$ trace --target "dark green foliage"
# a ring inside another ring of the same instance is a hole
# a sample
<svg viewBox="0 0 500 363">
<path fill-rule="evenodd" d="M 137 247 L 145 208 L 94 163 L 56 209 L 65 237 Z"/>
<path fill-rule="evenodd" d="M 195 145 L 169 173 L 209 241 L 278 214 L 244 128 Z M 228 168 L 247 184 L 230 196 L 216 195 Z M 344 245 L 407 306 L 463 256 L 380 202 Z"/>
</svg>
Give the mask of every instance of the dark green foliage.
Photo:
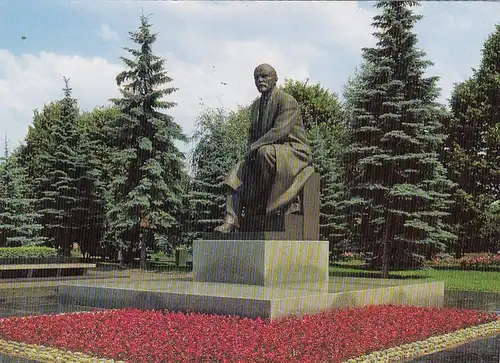
<svg viewBox="0 0 500 363">
<path fill-rule="evenodd" d="M 41 235 L 42 225 L 38 223 L 40 215 L 35 213 L 35 200 L 28 197 L 28 180 L 26 171 L 19 163 L 18 159 L 15 154 L 9 155 L 7 141 L 5 140 L 5 148 L 3 160 L 0 170 L 0 246 L 9 246 L 7 247 L 19 246 L 41 245 L 46 241 Z"/>
<path fill-rule="evenodd" d="M 65 96 L 60 104 L 60 115 L 50 126 L 50 132 L 47 139 L 48 147 L 42 150 L 38 158 L 39 165 L 44 168 L 35 178 L 35 191 L 38 201 L 38 213 L 42 215 L 41 221 L 44 226 L 44 235 L 65 255 L 69 255 L 72 247 L 73 242 L 77 242 L 80 222 L 75 216 L 74 211 L 78 206 L 78 188 L 76 181 L 78 177 L 77 158 L 78 135 L 75 128 L 79 112 L 76 104 L 76 100 L 72 98 L 67 78 L 65 79 L 66 85 L 64 89 Z"/>
<path fill-rule="evenodd" d="M 344 86 L 342 95 L 344 99 L 342 106 L 344 114 L 345 119 L 349 120 L 353 118 L 353 109 L 355 106 L 358 93 L 366 87 L 370 72 L 374 66 L 364 59 L 360 66 L 355 68 L 353 75 L 349 77 L 347 82 Z M 346 128 L 350 126 L 347 122 Z"/>
<path fill-rule="evenodd" d="M 490 251 L 495 252 L 498 240 L 498 234 L 493 230 L 488 234 L 486 226 L 489 222 L 486 214 L 493 202 L 500 199 L 500 25 L 497 25 L 495 30 L 485 42 L 482 51 L 482 60 L 479 67 L 467 81 L 455 85 L 450 102 L 453 117 L 448 118 L 445 127 L 448 136 L 444 150 L 444 159 L 446 163 L 450 179 L 458 183 L 458 187 L 455 197 L 457 204 L 453 212 L 453 223 L 456 224 L 460 239 L 455 251 L 458 256 L 465 252 Z"/>
<path fill-rule="evenodd" d="M 374 254 L 373 267 L 382 268 L 384 247 L 386 246 L 385 272 L 389 268 L 407 268 L 419 266 L 423 260 L 431 251 L 444 249 L 455 237 L 442 219 L 448 215 L 451 183 L 446 178 L 446 171 L 438 159 L 437 153 L 443 140 L 440 128 L 445 112 L 436 102 L 438 91 L 436 85 L 437 77 L 424 78 L 424 72 L 431 62 L 424 60 L 425 53 L 416 48 L 417 38 L 411 29 L 420 18 L 411 9 L 417 2 L 401 1 L 379 1 L 376 6 L 381 10 L 381 14 L 374 17 L 374 27 L 378 28 L 378 32 L 374 34 L 378 41 L 376 47 L 363 49 L 363 57 L 366 63 L 373 65 L 362 78 L 363 87 L 353 96 L 352 119 L 349 138 L 350 145 L 345 154 L 347 167 L 346 172 L 353 213 L 352 226 L 361 238 L 364 248 Z"/>
<path fill-rule="evenodd" d="M 52 146 L 50 142 L 51 129 L 56 120 L 60 119 L 61 111 L 61 100 L 44 105 L 41 111 L 35 110 L 34 112 L 32 125 L 28 126 L 28 131 L 23 143 L 18 149 L 14 151 L 18 158 L 20 163 L 26 170 L 28 177 L 28 192 L 30 197 L 35 197 L 36 179 L 47 171 L 47 166 L 40 159 L 41 155 L 51 151 Z"/>
<path fill-rule="evenodd" d="M 197 119 L 197 130 L 193 138 L 196 143 L 191 156 L 192 177 L 187 198 L 190 212 L 190 230 L 198 232 L 211 231 L 223 221 L 225 198 L 224 181 L 229 171 L 243 156 L 247 146 L 248 135 L 251 119 L 249 108 L 238 107 L 238 110 L 227 113 L 223 110 L 216 110 L 206 109 Z"/>
<path fill-rule="evenodd" d="M 485 221 L 482 232 L 484 236 L 488 237 L 492 237 L 493 242 L 488 246 L 490 251 L 493 251 L 500 254 L 500 200 L 496 200 L 496 201 L 487 206 L 485 213 Z"/>
<path fill-rule="evenodd" d="M 100 244 L 103 238 L 105 221 L 105 185 L 102 179 L 102 164 L 97 155 L 99 143 L 98 140 L 92 139 L 88 133 L 83 133 L 80 136 L 76 157 L 76 176 L 75 184 L 78 191 L 78 200 L 72 212 L 74 220 L 80 222 L 75 226 L 75 230 L 82 253 L 87 253 L 95 256 L 100 249 Z"/>
<path fill-rule="evenodd" d="M 313 84 L 309 84 L 308 80 L 304 82 L 295 80 L 287 79 L 281 89 L 290 94 L 296 99 L 299 104 L 304 124 L 307 129 L 315 125 L 326 124 L 336 124 L 342 127 L 341 122 L 343 119 L 343 111 L 339 102 L 337 95 L 332 93 L 327 89 L 322 87 L 320 83 Z"/>
<path fill-rule="evenodd" d="M 286 92 L 292 95 L 297 101 L 301 110 L 302 117 L 308 133 L 314 160 L 313 165 L 316 171 L 320 173 L 322 182 L 322 190 L 320 220 L 320 233 L 321 237 L 330 241 L 330 252 L 335 254 L 352 249 L 349 239 L 349 230 L 345 221 L 346 214 L 344 174 L 340 160 L 341 151 L 345 145 L 344 137 L 345 133 L 344 114 L 337 96 L 317 83 L 313 85 L 306 82 L 287 80 L 282 88 Z"/>
<path fill-rule="evenodd" d="M 110 237 L 114 240 L 117 246 L 126 250 L 128 259 L 138 249 L 140 240 L 144 241 L 143 246 L 154 241 L 155 235 L 168 235 L 169 230 L 176 227 L 182 202 L 182 189 L 180 183 L 183 171 L 183 156 L 176 146 L 174 141 L 186 139 L 180 127 L 171 116 L 160 112 L 159 109 L 168 109 L 176 105 L 161 98 L 175 92 L 176 88 L 159 88 L 172 81 L 164 69 L 165 60 L 153 55 L 151 47 L 156 40 L 156 34 L 151 33 L 147 17 L 142 16 L 139 30 L 129 33 L 133 42 L 139 45 L 139 49 L 124 48 L 132 55 L 134 59 L 120 58 L 129 69 L 120 73 L 116 78 L 122 97 L 111 101 L 120 109 L 120 116 L 107 128 L 113 150 L 111 160 L 112 179 L 108 188 L 109 192 L 108 199 L 109 205 L 108 216 Z M 148 226 L 140 227 L 141 218 L 148 221 Z"/>
<path fill-rule="evenodd" d="M 80 170 L 78 182 L 81 200 L 80 208 L 77 212 L 81 223 L 81 230 L 80 249 L 84 255 L 95 256 L 105 254 L 114 257 L 114 250 L 112 242 L 105 239 L 107 225 L 106 210 L 111 207 L 107 205 L 106 190 L 111 181 L 109 166 L 111 153 L 107 136 L 106 127 L 114 123 L 121 113 L 116 107 L 97 107 L 90 112 L 83 113 L 78 120 L 77 129 L 80 136 L 78 159 Z"/>
</svg>

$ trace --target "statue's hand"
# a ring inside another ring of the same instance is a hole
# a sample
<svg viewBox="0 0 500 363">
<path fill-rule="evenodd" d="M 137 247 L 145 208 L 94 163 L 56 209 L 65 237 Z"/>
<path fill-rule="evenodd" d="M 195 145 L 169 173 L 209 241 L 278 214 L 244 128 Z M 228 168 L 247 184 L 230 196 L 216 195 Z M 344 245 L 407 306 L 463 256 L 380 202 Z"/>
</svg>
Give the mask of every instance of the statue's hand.
<svg viewBox="0 0 500 363">
<path fill-rule="evenodd" d="M 245 161 L 248 161 L 254 158 L 255 154 L 255 150 L 250 149 L 249 148 L 246 152 L 244 157 Z"/>
</svg>

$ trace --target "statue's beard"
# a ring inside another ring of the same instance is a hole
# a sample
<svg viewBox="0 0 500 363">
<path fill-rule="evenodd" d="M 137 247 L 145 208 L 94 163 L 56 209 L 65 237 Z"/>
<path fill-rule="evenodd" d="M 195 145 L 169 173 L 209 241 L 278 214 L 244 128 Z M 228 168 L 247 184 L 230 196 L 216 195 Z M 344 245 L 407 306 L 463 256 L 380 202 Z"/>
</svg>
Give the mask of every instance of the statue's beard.
<svg viewBox="0 0 500 363">
<path fill-rule="evenodd" d="M 260 93 L 264 93 L 268 92 L 274 88 L 275 84 L 271 83 L 267 83 L 269 84 L 262 84 L 257 86 L 258 90 Z"/>
</svg>

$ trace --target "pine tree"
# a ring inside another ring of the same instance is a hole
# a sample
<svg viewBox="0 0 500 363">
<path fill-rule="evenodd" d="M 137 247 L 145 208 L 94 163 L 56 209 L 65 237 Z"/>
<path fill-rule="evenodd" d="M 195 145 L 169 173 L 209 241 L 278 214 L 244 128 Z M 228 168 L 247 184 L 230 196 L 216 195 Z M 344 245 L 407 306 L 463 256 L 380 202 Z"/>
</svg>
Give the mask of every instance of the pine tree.
<svg viewBox="0 0 500 363">
<path fill-rule="evenodd" d="M 453 117 L 447 119 L 445 126 L 448 137 L 445 144 L 444 158 L 448 169 L 450 179 L 458 183 L 458 187 L 455 197 L 457 201 L 456 207 L 453 212 L 453 221 L 457 226 L 460 239 L 456 249 L 457 258 L 464 252 L 475 252 L 488 250 L 495 251 L 498 236 L 494 233 L 490 235 L 483 233 L 483 239 L 480 232 L 489 219 L 485 217 L 485 212 L 493 202 L 500 199 L 500 25 L 497 25 L 494 32 L 486 39 L 482 51 L 482 59 L 479 68 L 473 71 L 473 75 L 466 81 L 455 85 L 450 101 Z"/>
<path fill-rule="evenodd" d="M 374 17 L 373 26 L 380 30 L 374 34 L 378 41 L 376 47 L 363 49 L 363 58 L 369 64 L 373 65 L 362 81 L 365 87 L 355 94 L 350 129 L 350 146 L 346 153 L 348 187 L 355 212 L 361 216 L 359 228 L 364 240 L 369 241 L 369 249 L 374 255 L 372 267 L 382 268 L 383 276 L 387 277 L 390 268 L 408 268 L 418 266 L 430 251 L 442 249 L 455 238 L 443 220 L 448 214 L 450 190 L 453 184 L 446 178 L 446 171 L 439 160 L 437 154 L 443 139 L 440 129 L 445 110 L 435 102 L 440 92 L 436 86 L 437 77 L 424 78 L 424 72 L 431 62 L 424 60 L 425 53 L 416 48 L 417 37 L 412 31 L 415 24 L 421 17 L 410 9 L 418 3 L 413 1 L 378 1 L 376 7 L 381 9 L 381 14 Z"/>
<path fill-rule="evenodd" d="M 169 115 L 159 112 L 158 109 L 169 109 L 176 105 L 161 98 L 171 94 L 178 88 L 158 88 L 173 81 L 164 69 L 165 60 L 152 54 L 152 46 L 158 36 L 150 32 L 151 27 L 146 16 L 141 16 L 141 24 L 136 32 L 129 32 L 132 41 L 140 46 L 139 50 L 124 47 L 135 59 L 120 58 L 129 69 L 120 73 L 116 78 L 122 97 L 111 101 L 120 109 L 121 115 L 109 130 L 114 149 L 112 160 L 114 173 L 108 198 L 111 203 L 108 215 L 112 235 L 117 239 L 118 247 L 125 250 L 128 261 L 141 245 L 141 266 L 145 268 L 146 246 L 153 241 L 156 235 L 168 235 L 168 231 L 177 224 L 178 214 L 182 204 L 182 189 L 180 185 L 184 156 L 175 145 L 175 141 L 187 141 L 180 127 Z"/>
<path fill-rule="evenodd" d="M 39 215 L 34 212 L 35 206 L 35 200 L 28 197 L 28 180 L 26 171 L 19 163 L 15 153 L 9 154 L 8 143 L 7 137 L 5 137 L 4 144 L 4 155 L 2 165 L 0 169 L 0 246 L 6 246 L 10 247 L 19 246 L 43 245 L 46 239 L 41 236 L 42 225 L 38 223 Z"/>
<path fill-rule="evenodd" d="M 104 235 L 105 213 L 105 182 L 102 177 L 102 165 L 98 157 L 98 148 L 99 140 L 92 139 L 87 132 L 83 132 L 79 137 L 75 162 L 76 168 L 75 179 L 75 185 L 78 191 L 78 199 L 72 211 L 72 216 L 74 220 L 79 222 L 75 227 L 75 231 L 82 253 L 95 256 L 101 249 L 101 243 Z"/>
<path fill-rule="evenodd" d="M 26 170 L 28 177 L 28 191 L 30 198 L 36 198 L 35 191 L 36 187 L 36 180 L 47 171 L 49 166 L 44 164 L 40 158 L 42 154 L 50 152 L 52 148 L 50 141 L 51 129 L 53 125 L 61 116 L 61 101 L 58 100 L 45 105 L 41 111 L 35 110 L 34 111 L 32 124 L 28 127 L 28 131 L 21 146 L 13 151 L 16 155 L 22 167 Z"/>
<path fill-rule="evenodd" d="M 342 104 L 345 119 L 347 120 L 352 119 L 353 115 L 353 108 L 355 108 L 356 100 L 358 93 L 362 90 L 367 86 L 366 82 L 373 67 L 365 58 L 360 66 L 356 67 L 353 74 L 349 77 L 346 83 L 343 87 L 342 95 L 344 100 Z M 345 126 L 348 127 L 349 123 Z"/>
<path fill-rule="evenodd" d="M 78 119 L 77 128 L 80 138 L 78 156 L 78 164 L 80 169 L 78 182 L 82 207 L 77 212 L 81 221 L 80 244 L 80 250 L 86 256 L 105 256 L 112 257 L 116 256 L 116 248 L 112 242 L 106 239 L 107 224 L 106 213 L 107 204 L 106 195 L 107 186 L 111 184 L 110 166 L 110 149 L 106 129 L 109 125 L 114 123 L 120 114 L 117 107 L 97 107 L 89 112 L 84 112 Z"/>
<path fill-rule="evenodd" d="M 64 92 L 65 96 L 61 102 L 60 116 L 51 124 L 47 150 L 43 149 L 39 157 L 39 163 L 45 167 L 44 172 L 35 179 L 36 190 L 35 191 L 38 196 L 38 213 L 42 215 L 42 223 L 44 227 L 44 235 L 65 255 L 69 257 L 73 242 L 78 239 L 77 233 L 81 221 L 75 218 L 74 211 L 78 206 L 79 198 L 79 191 L 76 184 L 77 174 L 77 155 L 78 137 L 75 128 L 79 112 L 76 102 L 72 97 L 72 91 L 69 87 L 69 79 L 64 78 L 65 84 Z"/>
</svg>

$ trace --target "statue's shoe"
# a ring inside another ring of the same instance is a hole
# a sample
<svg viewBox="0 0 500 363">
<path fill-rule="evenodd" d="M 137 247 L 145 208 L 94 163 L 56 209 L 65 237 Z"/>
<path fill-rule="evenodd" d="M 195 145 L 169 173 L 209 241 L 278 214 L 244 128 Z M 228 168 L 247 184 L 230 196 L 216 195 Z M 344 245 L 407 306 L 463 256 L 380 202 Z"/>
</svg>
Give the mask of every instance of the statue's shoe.
<svg viewBox="0 0 500 363">
<path fill-rule="evenodd" d="M 215 232 L 225 233 L 238 232 L 239 230 L 236 225 L 228 223 L 224 223 L 224 224 L 215 228 Z"/>
<path fill-rule="evenodd" d="M 285 213 L 285 215 L 298 214 L 300 214 L 301 210 L 300 204 L 298 203 L 293 203 L 289 206 L 288 210 Z"/>
</svg>

